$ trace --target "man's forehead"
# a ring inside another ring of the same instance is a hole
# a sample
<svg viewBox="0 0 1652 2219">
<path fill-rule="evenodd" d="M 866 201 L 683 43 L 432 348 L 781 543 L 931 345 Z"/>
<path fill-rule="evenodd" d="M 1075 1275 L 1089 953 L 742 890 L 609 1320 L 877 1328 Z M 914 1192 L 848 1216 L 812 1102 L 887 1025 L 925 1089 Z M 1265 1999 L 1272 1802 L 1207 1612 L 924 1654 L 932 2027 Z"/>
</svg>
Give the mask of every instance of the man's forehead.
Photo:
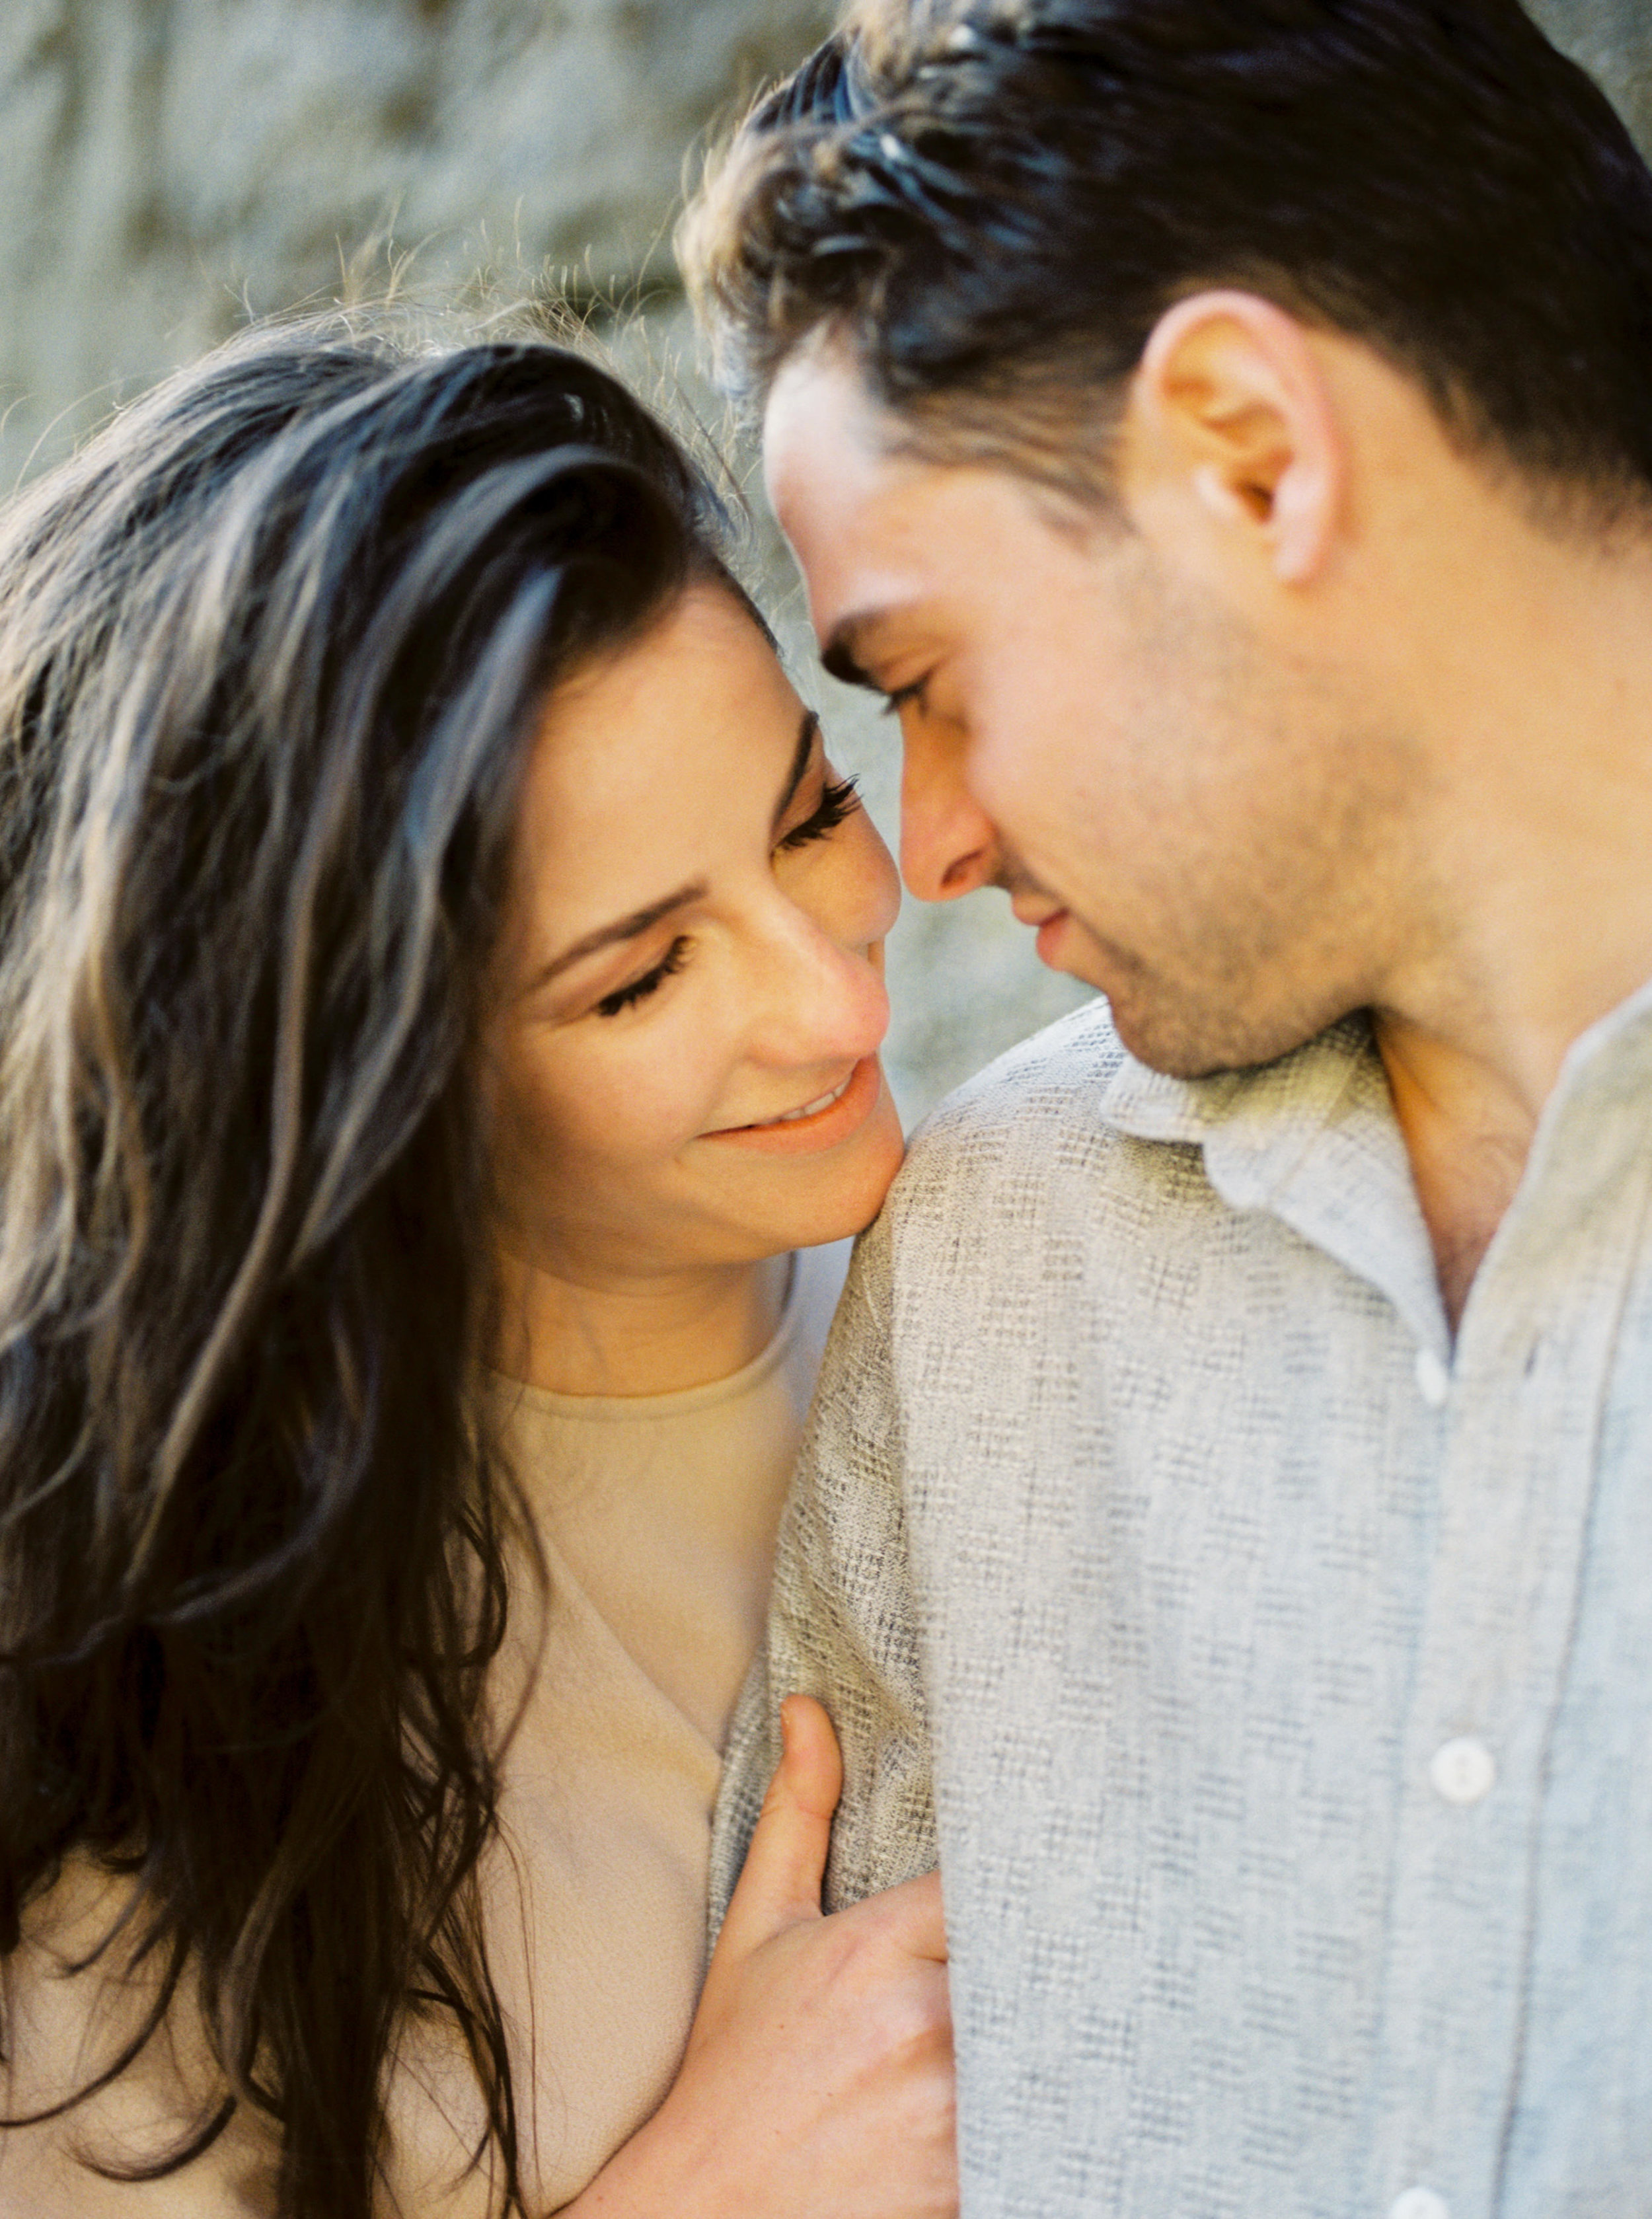
<svg viewBox="0 0 1652 2219">
<path fill-rule="evenodd" d="M 771 504 L 804 572 L 817 632 L 823 643 L 860 635 L 915 605 L 970 595 L 982 587 L 1003 531 L 1028 520 L 1027 489 L 1009 473 L 977 463 L 930 460 L 902 444 L 895 419 L 870 395 L 854 364 L 841 350 L 795 356 L 784 365 L 772 389 L 765 426 L 765 469 Z"/>
<path fill-rule="evenodd" d="M 771 500 L 784 523 L 789 512 L 805 523 L 817 516 L 842 520 L 891 492 L 901 476 L 889 451 L 886 418 L 868 392 L 854 364 L 842 349 L 811 345 L 796 351 L 782 366 L 770 391 L 764 421 L 764 464 Z"/>
<path fill-rule="evenodd" d="M 772 389 L 765 420 L 764 463 L 771 505 L 803 569 L 817 635 L 823 645 L 924 591 L 936 550 L 922 528 L 922 503 L 912 500 L 916 473 L 909 459 L 889 453 L 886 420 L 842 350 L 802 349 L 782 367 Z"/>
<path fill-rule="evenodd" d="M 964 623 L 1005 587 L 1005 562 L 1042 569 L 1057 554 L 1064 565 L 1073 558 L 1071 534 L 1059 534 L 1027 481 L 1005 469 L 972 461 L 929 459 L 901 444 L 896 422 L 869 393 L 852 360 L 839 349 L 799 353 L 784 365 L 773 387 L 765 426 L 765 469 L 772 506 L 803 570 L 817 638 L 841 675 L 867 667 L 885 634 L 905 617 Z"/>
</svg>

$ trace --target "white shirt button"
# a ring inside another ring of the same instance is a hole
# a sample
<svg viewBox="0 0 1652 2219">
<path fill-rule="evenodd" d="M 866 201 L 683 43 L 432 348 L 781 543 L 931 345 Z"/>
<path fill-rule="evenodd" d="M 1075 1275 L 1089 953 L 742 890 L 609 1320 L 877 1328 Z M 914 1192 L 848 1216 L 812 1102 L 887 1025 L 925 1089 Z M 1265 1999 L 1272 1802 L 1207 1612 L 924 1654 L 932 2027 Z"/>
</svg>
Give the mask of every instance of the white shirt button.
<svg viewBox="0 0 1652 2219">
<path fill-rule="evenodd" d="M 1448 1399 L 1450 1385 L 1450 1375 L 1446 1366 L 1432 1350 L 1425 1348 L 1419 1350 L 1415 1363 L 1415 1376 L 1418 1388 L 1425 1403 L 1432 1408 L 1441 1408 Z"/>
<path fill-rule="evenodd" d="M 1437 2192 L 1426 2187 L 1414 2186 L 1402 2192 L 1390 2206 L 1388 2219 L 1450 2219 L 1450 2208 L 1445 2199 Z"/>
<path fill-rule="evenodd" d="M 1449 1739 L 1436 1750 L 1429 1767 L 1430 1781 L 1444 1799 L 1456 1806 L 1468 1806 L 1478 1802 L 1490 1791 L 1496 1780 L 1496 1761 L 1483 1742 L 1470 1736 Z M 1428 2219 L 1435 2205 L 1419 2206 L 1413 2219 Z"/>
</svg>

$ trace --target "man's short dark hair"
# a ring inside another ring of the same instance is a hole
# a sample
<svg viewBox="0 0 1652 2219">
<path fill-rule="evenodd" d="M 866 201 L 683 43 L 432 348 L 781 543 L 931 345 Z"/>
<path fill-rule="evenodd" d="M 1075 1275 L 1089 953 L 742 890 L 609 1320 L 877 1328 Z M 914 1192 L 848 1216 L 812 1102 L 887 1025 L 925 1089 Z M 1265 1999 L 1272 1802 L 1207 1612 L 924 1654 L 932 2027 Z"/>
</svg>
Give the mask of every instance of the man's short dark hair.
<svg viewBox="0 0 1652 2219">
<path fill-rule="evenodd" d="M 756 401 L 799 342 L 823 327 L 845 337 L 870 388 L 921 450 L 1081 479 L 1078 451 L 1093 450 L 1156 321 L 1174 300 L 1209 286 L 1241 286 L 1369 344 L 1418 380 L 1457 444 L 1512 461 L 1537 490 L 1586 496 L 1591 513 L 1642 507 L 1652 494 L 1652 178 L 1604 94 L 1506 0 L 875 0 L 744 122 L 684 226 L 684 259 L 729 384 Z"/>
</svg>

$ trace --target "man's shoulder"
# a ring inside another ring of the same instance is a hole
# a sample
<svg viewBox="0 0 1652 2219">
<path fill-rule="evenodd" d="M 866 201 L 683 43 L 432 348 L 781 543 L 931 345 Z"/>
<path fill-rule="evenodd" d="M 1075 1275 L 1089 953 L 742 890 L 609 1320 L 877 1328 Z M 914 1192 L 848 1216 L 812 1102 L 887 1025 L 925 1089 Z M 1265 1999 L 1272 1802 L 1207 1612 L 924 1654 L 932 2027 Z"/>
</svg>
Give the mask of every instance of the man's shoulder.
<svg viewBox="0 0 1652 2219">
<path fill-rule="evenodd" d="M 1172 1085 L 1137 1062 L 1117 1036 L 1107 1004 L 1098 998 L 1018 1045 L 944 1100 L 919 1128 L 879 1217 L 861 1237 L 851 1279 L 852 1310 L 886 1333 L 910 1296 L 931 1330 L 953 1295 L 960 1305 L 1026 1301 L 1041 1306 L 1057 1277 L 1093 1278 L 1104 1250 L 1109 1283 L 1124 1284 L 1116 1265 L 1153 1243 L 1171 1220 L 1184 1224 L 1208 1213 L 1211 1195 L 1196 1120 L 1184 1114 L 1143 1118 L 1142 1102 Z"/>
<path fill-rule="evenodd" d="M 1008 1160 L 1056 1163 L 1065 1138 L 1104 1143 L 1108 1129 L 1102 1112 L 1109 1091 L 1128 1055 L 1114 1027 L 1108 1004 L 1099 997 L 1009 1049 L 944 1099 L 917 1128 L 890 1201 L 897 1217 L 913 1208 L 937 1188 L 954 1189 L 981 1176 L 996 1177 Z"/>
</svg>

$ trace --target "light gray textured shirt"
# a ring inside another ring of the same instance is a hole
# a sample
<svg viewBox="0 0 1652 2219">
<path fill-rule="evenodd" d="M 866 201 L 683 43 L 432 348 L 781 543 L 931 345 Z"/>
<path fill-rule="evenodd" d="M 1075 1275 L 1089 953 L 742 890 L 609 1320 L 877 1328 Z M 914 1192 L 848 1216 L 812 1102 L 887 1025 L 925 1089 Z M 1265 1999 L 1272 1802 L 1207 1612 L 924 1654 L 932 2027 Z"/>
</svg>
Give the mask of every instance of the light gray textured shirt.
<svg viewBox="0 0 1652 2219">
<path fill-rule="evenodd" d="M 1652 987 L 1578 1042 L 1543 1116 L 1519 1191 L 1475 1278 L 1454 1352 L 1382 1065 L 1357 1021 L 1258 1071 L 1188 1085 L 1151 1073 L 1121 1051 L 1101 1004 L 1063 1022 L 985 1072 L 931 1120 L 851 1272 L 782 1539 L 767 1672 L 748 1688 L 720 1813 L 713 1886 L 726 1891 L 773 1759 L 772 1700 L 792 1687 L 819 1692 L 835 1714 L 848 1768 L 829 1893 L 850 1900 L 940 1857 L 953 1956 L 966 2219 L 1652 2219 Z"/>
</svg>

